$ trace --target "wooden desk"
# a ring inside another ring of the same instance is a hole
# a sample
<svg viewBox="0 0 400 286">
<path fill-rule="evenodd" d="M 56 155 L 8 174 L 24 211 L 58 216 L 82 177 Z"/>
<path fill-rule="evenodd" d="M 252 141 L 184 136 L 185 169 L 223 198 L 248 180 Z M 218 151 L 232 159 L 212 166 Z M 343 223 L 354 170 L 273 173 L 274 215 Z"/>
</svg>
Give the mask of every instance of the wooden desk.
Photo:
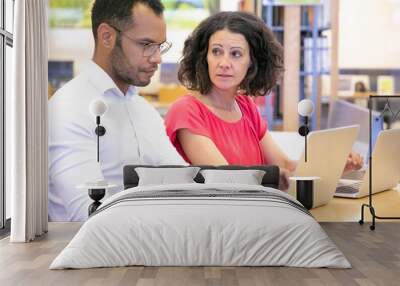
<svg viewBox="0 0 400 286">
<path fill-rule="evenodd" d="M 155 101 L 151 101 L 150 104 L 157 109 L 160 108 L 169 108 L 172 104 L 174 102 L 165 102 Z"/>
<path fill-rule="evenodd" d="M 349 100 L 363 99 L 367 100 L 368 99 L 370 95 L 376 96 L 379 95 L 383 95 L 376 92 L 355 92 L 354 94 L 350 95 L 338 95 L 337 97 L 338 99 Z M 400 94 L 390 94 L 393 95 L 400 95 Z"/>
<path fill-rule="evenodd" d="M 343 198 L 334 198 L 327 204 L 323 206 L 315 208 L 310 211 L 316 219 L 317 221 L 324 222 L 330 222 L 347 221 L 358 222 L 361 215 L 361 205 L 364 203 L 368 203 L 368 196 L 366 197 L 357 199 Z M 381 216 L 400 216 L 400 183 L 396 189 L 386 191 L 374 194 L 373 197 L 373 205 L 377 213 Z M 365 221 L 371 221 L 371 216 L 368 209 L 365 212 Z M 379 224 L 379 219 L 376 220 Z"/>
<path fill-rule="evenodd" d="M 364 93 L 359 92 L 351 95 L 338 95 L 337 97 L 338 99 L 347 100 L 352 100 L 352 101 L 356 99 L 368 99 L 369 97 L 369 95 L 377 95 L 372 93 L 368 93 L 362 92 Z"/>
</svg>

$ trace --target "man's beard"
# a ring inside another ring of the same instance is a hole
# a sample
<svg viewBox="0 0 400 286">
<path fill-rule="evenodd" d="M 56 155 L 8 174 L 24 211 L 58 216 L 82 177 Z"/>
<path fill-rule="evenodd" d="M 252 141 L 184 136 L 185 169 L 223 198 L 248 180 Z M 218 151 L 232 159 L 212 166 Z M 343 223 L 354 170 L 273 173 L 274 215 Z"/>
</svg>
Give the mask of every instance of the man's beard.
<svg viewBox="0 0 400 286">
<path fill-rule="evenodd" d="M 134 68 L 129 62 L 129 61 L 121 47 L 120 43 L 117 43 L 113 49 L 110 56 L 110 60 L 112 71 L 115 77 L 120 81 L 130 85 L 139 86 L 144 86 L 148 85 L 150 81 L 141 81 L 137 76 L 133 77 L 129 72 L 130 70 L 134 70 Z"/>
</svg>

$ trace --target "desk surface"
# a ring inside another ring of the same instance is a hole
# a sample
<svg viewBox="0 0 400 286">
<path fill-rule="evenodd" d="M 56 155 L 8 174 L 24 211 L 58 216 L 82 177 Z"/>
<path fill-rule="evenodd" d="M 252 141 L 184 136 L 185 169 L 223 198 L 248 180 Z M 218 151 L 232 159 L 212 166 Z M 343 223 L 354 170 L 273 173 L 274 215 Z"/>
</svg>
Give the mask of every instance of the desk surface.
<svg viewBox="0 0 400 286">
<path fill-rule="evenodd" d="M 357 199 L 343 198 L 334 198 L 326 205 L 312 209 L 311 212 L 318 221 L 356 221 L 360 220 L 361 208 L 362 203 L 368 203 L 368 196 L 366 197 Z M 373 205 L 376 210 L 377 215 L 382 216 L 400 216 L 400 185 L 395 189 L 382 192 L 373 195 Z M 304 147 L 304 138 L 300 136 L 297 132 L 271 132 L 271 134 L 281 148 L 291 159 L 296 160 L 300 157 Z M 371 216 L 368 209 L 366 212 L 366 221 L 371 221 Z"/>
<path fill-rule="evenodd" d="M 340 99 L 346 99 L 350 100 L 355 99 L 368 99 L 370 95 L 376 96 L 379 95 L 386 95 L 384 94 L 380 94 L 376 92 L 356 92 L 350 95 L 338 95 L 337 97 Z M 391 95 L 395 95 L 399 96 L 400 94 L 389 94 Z"/>
<path fill-rule="evenodd" d="M 366 197 L 357 199 L 341 198 L 334 198 L 326 205 L 315 208 L 310 211 L 316 219 L 318 221 L 324 222 L 345 221 L 357 221 L 360 219 L 362 203 L 368 203 L 368 196 Z M 399 216 L 400 218 L 400 184 L 394 189 L 374 194 L 372 198 L 372 203 L 375 209 L 376 214 L 383 217 L 392 216 L 390 217 Z M 371 221 L 371 216 L 369 210 L 365 208 L 365 221 Z"/>
</svg>

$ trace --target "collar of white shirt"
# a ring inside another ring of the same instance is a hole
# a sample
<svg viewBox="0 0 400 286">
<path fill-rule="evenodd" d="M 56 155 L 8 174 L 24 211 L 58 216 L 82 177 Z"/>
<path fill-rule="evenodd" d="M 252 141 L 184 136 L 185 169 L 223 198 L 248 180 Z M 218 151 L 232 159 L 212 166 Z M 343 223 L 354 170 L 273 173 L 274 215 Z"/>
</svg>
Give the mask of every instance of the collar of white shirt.
<svg viewBox="0 0 400 286">
<path fill-rule="evenodd" d="M 88 77 L 89 81 L 101 94 L 105 94 L 112 93 L 119 96 L 128 98 L 138 94 L 137 93 L 137 88 L 131 85 L 130 85 L 126 94 L 124 95 L 109 75 L 97 64 L 91 60 L 87 66 L 86 73 Z"/>
</svg>

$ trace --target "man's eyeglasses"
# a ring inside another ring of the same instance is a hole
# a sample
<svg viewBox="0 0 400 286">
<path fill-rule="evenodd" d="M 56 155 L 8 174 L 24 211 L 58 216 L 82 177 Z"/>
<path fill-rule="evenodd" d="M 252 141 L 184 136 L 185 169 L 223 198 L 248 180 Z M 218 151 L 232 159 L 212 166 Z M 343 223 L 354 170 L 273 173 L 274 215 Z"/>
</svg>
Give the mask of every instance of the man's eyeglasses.
<svg viewBox="0 0 400 286">
<path fill-rule="evenodd" d="M 143 50 L 143 56 L 145 57 L 149 57 L 153 55 L 159 50 L 160 54 L 162 55 L 166 53 L 171 47 L 173 43 L 166 41 L 162 43 L 147 43 L 141 42 L 131 38 L 124 33 L 123 32 L 123 31 L 115 27 L 114 25 L 108 24 L 110 26 L 123 36 L 124 36 L 136 44 L 141 46 Z"/>
</svg>

